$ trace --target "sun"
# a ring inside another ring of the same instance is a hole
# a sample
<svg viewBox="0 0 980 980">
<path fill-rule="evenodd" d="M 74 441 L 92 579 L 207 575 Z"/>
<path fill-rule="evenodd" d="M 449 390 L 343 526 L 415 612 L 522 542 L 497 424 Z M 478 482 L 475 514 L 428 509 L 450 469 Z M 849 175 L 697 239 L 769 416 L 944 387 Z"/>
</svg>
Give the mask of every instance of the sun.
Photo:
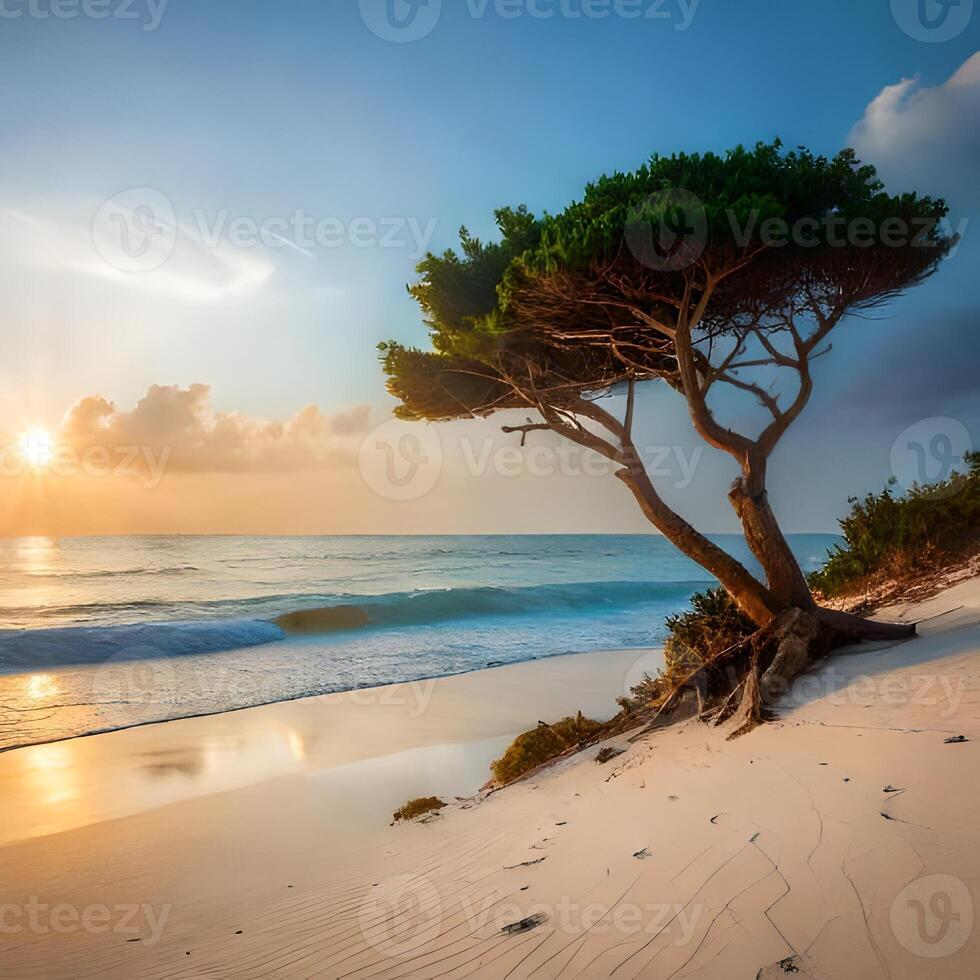
<svg viewBox="0 0 980 980">
<path fill-rule="evenodd" d="M 20 454 L 26 463 L 33 468 L 43 468 L 51 461 L 53 446 L 51 436 L 46 430 L 39 428 L 34 428 L 23 434 L 19 443 Z"/>
</svg>

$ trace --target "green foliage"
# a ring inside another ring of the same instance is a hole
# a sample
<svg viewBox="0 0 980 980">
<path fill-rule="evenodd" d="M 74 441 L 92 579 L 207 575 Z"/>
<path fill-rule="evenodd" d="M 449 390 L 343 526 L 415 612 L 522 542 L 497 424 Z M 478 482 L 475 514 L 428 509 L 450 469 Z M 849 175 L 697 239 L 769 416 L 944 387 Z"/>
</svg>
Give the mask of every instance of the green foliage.
<svg viewBox="0 0 980 980">
<path fill-rule="evenodd" d="M 491 764 L 491 771 L 496 783 L 506 784 L 559 755 L 566 750 L 595 735 L 604 728 L 602 724 L 587 718 L 580 711 L 575 717 L 569 717 L 550 725 L 542 722 L 535 728 L 518 736 L 505 752 L 502 757 Z"/>
<path fill-rule="evenodd" d="M 393 814 L 393 820 L 397 822 L 415 819 L 421 816 L 441 810 L 447 806 L 443 801 L 436 797 L 418 798 L 410 801 L 405 804 Z"/>
<path fill-rule="evenodd" d="M 665 667 L 657 677 L 646 677 L 632 689 L 629 696 L 619 699 L 620 706 L 629 714 L 656 706 L 694 671 L 755 632 L 757 628 L 738 608 L 734 601 L 723 588 L 719 587 L 693 594 L 690 600 L 690 610 L 666 618 L 668 636 L 664 646 Z"/>
<path fill-rule="evenodd" d="M 861 164 L 852 149 L 845 149 L 832 158 L 815 155 L 805 148 L 785 153 L 779 140 L 747 149 L 741 145 L 725 153 L 657 155 L 636 171 L 603 176 L 586 187 L 584 198 L 559 214 L 542 219 L 538 243 L 522 255 L 519 264 L 523 269 L 545 272 L 561 268 L 587 268 L 595 258 L 620 252 L 625 228 L 638 217 L 653 217 L 658 192 L 679 188 L 695 196 L 702 205 L 707 228 L 708 250 L 729 245 L 740 229 L 749 230 L 750 238 L 759 239 L 764 221 L 778 217 L 791 225 L 803 219 L 832 215 L 844 222 L 866 217 L 877 221 L 886 217 L 924 215 L 938 219 L 947 213 L 943 202 L 908 194 L 896 197 L 886 194 L 873 166 Z M 821 226 L 814 231 L 816 248 L 827 242 L 828 228 Z"/>
<path fill-rule="evenodd" d="M 630 252 L 627 229 L 664 211 L 661 191 L 679 188 L 696 196 L 703 206 L 706 236 L 702 267 L 727 275 L 701 317 L 704 330 L 728 331 L 739 316 L 774 317 L 815 288 L 839 297 L 855 308 L 879 301 L 931 274 L 950 244 L 937 225 L 948 210 L 941 200 L 885 193 L 873 167 L 861 164 L 851 149 L 827 159 L 802 148 L 788 152 L 778 141 L 716 153 L 655 156 L 634 172 L 605 175 L 586 187 L 584 197 L 557 214 L 537 218 L 524 206 L 496 211 L 500 241 L 485 244 L 461 228 L 459 250 L 427 255 L 417 268 L 421 278 L 410 289 L 431 331 L 431 353 L 387 343 L 380 346 L 381 362 L 404 419 L 444 420 L 533 405 L 543 392 L 560 409 L 560 392 L 574 385 L 580 393 L 601 394 L 622 381 L 626 372 L 620 350 L 586 335 L 598 325 L 628 331 L 629 375 L 637 380 L 668 376 L 676 367 L 659 336 L 633 314 L 675 317 L 683 302 L 698 302 L 685 290 L 689 280 L 681 270 L 651 271 Z M 767 219 L 779 219 L 791 226 L 805 218 L 812 223 L 806 244 L 794 239 L 779 247 L 761 247 Z M 916 231 L 927 228 L 920 242 L 934 247 L 885 247 L 883 225 L 894 218 Z M 875 232 L 867 245 L 839 244 L 840 221 L 869 220 Z M 557 339 L 555 323 L 567 333 Z"/>
<path fill-rule="evenodd" d="M 478 359 L 492 353 L 499 332 L 492 315 L 498 305 L 497 287 L 512 260 L 534 244 L 540 233 L 539 225 L 524 205 L 516 209 L 504 208 L 494 213 L 501 236 L 500 242 L 487 244 L 471 236 L 465 227 L 460 229 L 460 254 L 448 250 L 440 256 L 429 253 L 416 269 L 421 279 L 408 290 L 418 303 L 431 330 L 435 350 L 452 357 Z"/>
<path fill-rule="evenodd" d="M 690 601 L 691 609 L 683 613 L 667 617 L 665 622 L 669 633 L 668 646 L 681 647 L 695 652 L 700 661 L 708 660 L 755 631 L 756 627 L 741 611 L 725 589 L 719 587 L 693 594 Z"/>
<path fill-rule="evenodd" d="M 810 575 L 811 586 L 827 597 L 846 595 L 860 590 L 876 577 L 901 579 L 919 570 L 940 566 L 972 552 L 980 543 L 980 453 L 966 458 L 967 471 L 954 473 L 947 481 L 927 486 L 914 486 L 903 496 L 896 496 L 890 487 L 877 494 L 870 494 L 862 499 L 851 498 L 851 512 L 840 522 L 845 544 L 834 546 L 823 569 Z"/>
</svg>

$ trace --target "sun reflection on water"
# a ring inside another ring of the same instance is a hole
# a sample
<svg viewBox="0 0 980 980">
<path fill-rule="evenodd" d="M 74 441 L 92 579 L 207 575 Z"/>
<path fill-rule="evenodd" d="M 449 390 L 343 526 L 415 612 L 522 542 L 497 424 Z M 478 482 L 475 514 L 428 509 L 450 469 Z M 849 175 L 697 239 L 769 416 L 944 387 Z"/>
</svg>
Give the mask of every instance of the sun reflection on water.
<svg viewBox="0 0 980 980">
<path fill-rule="evenodd" d="M 34 674 L 26 678 L 25 685 L 26 696 L 33 700 L 46 700 L 51 699 L 61 693 L 61 686 L 57 678 L 50 674 Z"/>
</svg>

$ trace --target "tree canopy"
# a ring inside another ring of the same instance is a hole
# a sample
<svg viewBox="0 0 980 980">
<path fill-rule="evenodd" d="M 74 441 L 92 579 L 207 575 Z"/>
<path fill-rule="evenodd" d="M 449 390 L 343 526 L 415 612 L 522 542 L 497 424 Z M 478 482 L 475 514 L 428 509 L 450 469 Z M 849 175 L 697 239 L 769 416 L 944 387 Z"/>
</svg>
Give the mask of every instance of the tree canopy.
<svg viewBox="0 0 980 980">
<path fill-rule="evenodd" d="M 828 337 L 847 315 L 872 309 L 931 275 L 953 243 L 940 224 L 947 211 L 944 201 L 910 193 L 888 195 L 872 166 L 863 165 L 849 149 L 827 159 L 802 148 L 787 152 L 778 141 L 724 153 L 658 155 L 634 172 L 608 175 L 587 186 L 583 198 L 557 214 L 536 218 L 524 206 L 496 212 L 500 241 L 486 244 L 461 230 L 461 251 L 427 256 L 418 268 L 420 279 L 410 289 L 429 325 L 432 351 L 381 344 L 382 363 L 402 419 L 442 420 L 486 416 L 502 409 L 526 409 L 540 418 L 504 431 L 549 429 L 620 464 L 615 475 L 630 489 L 647 518 L 679 548 L 717 576 L 745 613 L 762 626 L 783 609 L 814 607 L 812 594 L 767 502 L 767 458 L 812 396 L 811 362 L 829 350 Z M 632 442 L 635 385 L 651 379 L 661 379 L 683 395 L 697 433 L 737 461 L 740 472 L 729 494 L 750 548 L 765 570 L 766 586 L 664 503 Z M 720 418 L 709 397 L 720 385 L 756 400 L 765 419 L 758 431 L 740 431 Z M 616 389 L 627 392 L 625 415 L 618 419 L 599 400 Z"/>
<path fill-rule="evenodd" d="M 762 346 L 806 316 L 817 324 L 815 347 L 846 313 L 875 306 L 930 274 L 950 246 L 939 225 L 947 210 L 943 201 L 911 194 L 887 195 L 873 167 L 861 164 L 850 149 L 829 159 L 802 149 L 786 152 L 778 141 L 725 153 L 658 155 L 636 171 L 603 176 L 561 213 L 535 218 L 524 206 L 496 211 L 500 242 L 485 243 L 461 229 L 461 251 L 427 256 L 419 266 L 420 280 L 410 288 L 430 327 L 433 351 L 423 352 L 392 343 L 381 345 L 383 363 L 402 418 L 435 420 L 486 415 L 503 408 L 571 407 L 628 379 L 662 378 L 677 387 L 682 385 L 676 342 L 678 325 L 691 328 L 691 360 L 707 376 L 709 360 L 726 340 L 740 348 L 713 380 L 744 387 L 735 365 L 753 343 L 760 348 L 751 359 L 789 367 L 782 355 Z"/>
</svg>

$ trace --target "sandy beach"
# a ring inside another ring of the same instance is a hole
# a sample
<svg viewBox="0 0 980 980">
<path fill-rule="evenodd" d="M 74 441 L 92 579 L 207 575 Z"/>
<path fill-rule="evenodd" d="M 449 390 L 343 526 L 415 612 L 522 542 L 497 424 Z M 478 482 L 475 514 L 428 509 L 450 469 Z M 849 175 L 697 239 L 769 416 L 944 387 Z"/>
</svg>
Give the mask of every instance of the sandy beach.
<svg viewBox="0 0 980 980">
<path fill-rule="evenodd" d="M 657 659 L 640 651 L 561 657 L 430 682 L 282 704 L 15 750 L 0 756 L 4 883 L 0 970 L 2 977 L 661 977 L 966 978 L 980 968 L 974 917 L 980 890 L 975 752 L 980 741 L 980 583 L 974 578 L 914 607 L 889 608 L 884 619 L 926 619 L 913 641 L 848 650 L 797 682 L 777 720 L 729 743 L 725 731 L 693 722 L 613 744 L 625 752 L 598 766 L 594 748 L 489 797 L 474 796 L 491 760 L 517 731 L 580 708 L 599 717 L 613 714 L 615 697 Z M 452 804 L 427 823 L 389 826 L 391 810 L 407 798 L 432 793 Z"/>
</svg>

